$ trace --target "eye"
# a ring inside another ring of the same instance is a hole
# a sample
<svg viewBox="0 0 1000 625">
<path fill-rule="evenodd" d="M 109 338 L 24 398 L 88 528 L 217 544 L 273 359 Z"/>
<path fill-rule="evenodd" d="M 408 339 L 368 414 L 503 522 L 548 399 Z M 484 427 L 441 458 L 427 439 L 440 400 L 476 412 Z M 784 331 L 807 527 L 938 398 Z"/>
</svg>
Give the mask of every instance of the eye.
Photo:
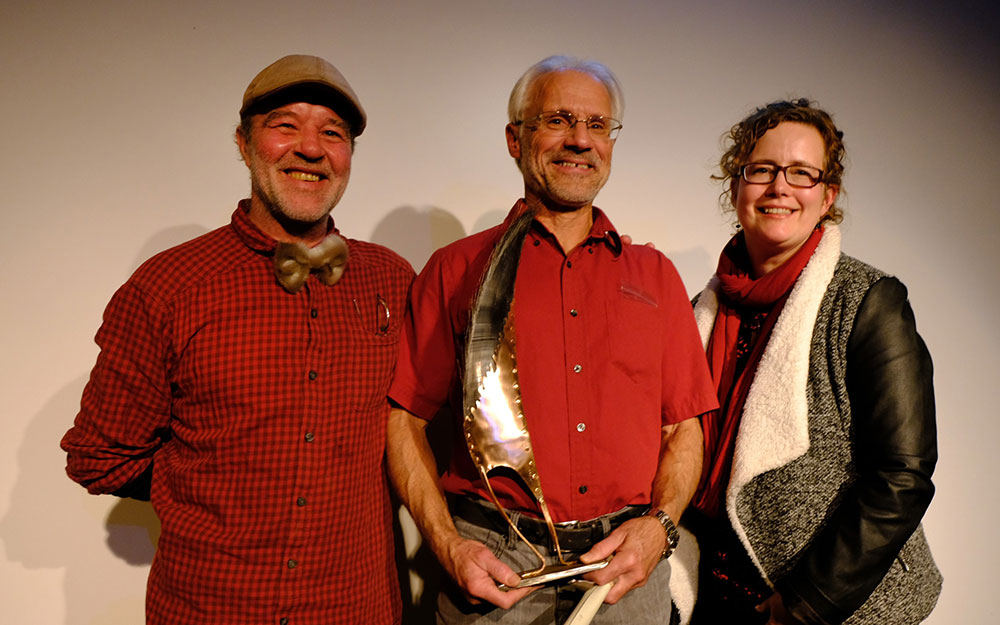
<svg viewBox="0 0 1000 625">
<path fill-rule="evenodd" d="M 602 117 L 593 117 L 588 120 L 588 126 L 591 130 L 600 131 L 606 131 L 608 128 L 608 123 L 606 119 Z"/>
<path fill-rule="evenodd" d="M 761 163 L 755 163 L 753 164 L 749 164 L 746 168 L 747 173 L 753 175 L 758 175 L 769 174 L 773 171 L 774 167 L 773 166 Z"/>
<path fill-rule="evenodd" d="M 790 166 L 787 171 L 789 175 L 798 180 L 810 184 L 814 184 L 821 178 L 821 170 L 812 167 L 804 166 Z"/>
<path fill-rule="evenodd" d="M 570 125 L 570 119 L 566 114 L 560 113 L 554 113 L 547 117 L 546 125 L 551 128 L 558 129 Z"/>
</svg>

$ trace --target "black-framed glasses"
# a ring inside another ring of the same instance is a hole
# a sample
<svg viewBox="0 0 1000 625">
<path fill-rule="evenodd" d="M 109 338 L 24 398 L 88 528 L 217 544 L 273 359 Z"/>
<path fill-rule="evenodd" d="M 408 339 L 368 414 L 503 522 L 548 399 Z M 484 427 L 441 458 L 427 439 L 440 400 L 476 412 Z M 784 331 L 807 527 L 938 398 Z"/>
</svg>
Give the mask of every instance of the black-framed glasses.
<svg viewBox="0 0 1000 625">
<path fill-rule="evenodd" d="M 823 170 L 814 167 L 805 165 L 795 165 L 781 166 L 771 163 L 748 163 L 741 168 L 741 175 L 744 181 L 751 184 L 770 184 L 775 180 L 779 172 L 784 172 L 786 182 L 793 187 L 804 188 L 811 188 L 823 181 Z"/>
<path fill-rule="evenodd" d="M 622 127 L 621 122 L 610 117 L 602 116 L 592 116 L 585 118 L 578 118 L 572 113 L 565 111 L 558 110 L 556 111 L 547 111 L 528 119 L 516 122 L 514 124 L 525 124 L 535 126 L 540 130 L 553 134 L 564 135 L 571 133 L 576 124 L 582 122 L 592 137 L 600 139 L 615 140 Z"/>
</svg>

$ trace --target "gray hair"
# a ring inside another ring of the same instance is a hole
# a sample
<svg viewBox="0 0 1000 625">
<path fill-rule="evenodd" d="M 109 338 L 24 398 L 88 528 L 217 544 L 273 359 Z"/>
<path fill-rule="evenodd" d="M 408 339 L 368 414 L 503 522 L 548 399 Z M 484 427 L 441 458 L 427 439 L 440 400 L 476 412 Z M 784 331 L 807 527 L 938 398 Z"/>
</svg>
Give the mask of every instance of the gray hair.
<svg viewBox="0 0 1000 625">
<path fill-rule="evenodd" d="M 529 68 L 516 83 L 510 95 L 508 106 L 508 118 L 510 123 L 520 122 L 533 84 L 541 77 L 548 74 L 566 71 L 575 71 L 588 75 L 602 84 L 608 91 L 611 103 L 611 117 L 619 121 L 623 121 L 624 107 L 624 97 L 621 86 L 614 74 L 608 67 L 598 61 L 589 61 L 562 55 L 553 55 L 542 60 Z"/>
</svg>

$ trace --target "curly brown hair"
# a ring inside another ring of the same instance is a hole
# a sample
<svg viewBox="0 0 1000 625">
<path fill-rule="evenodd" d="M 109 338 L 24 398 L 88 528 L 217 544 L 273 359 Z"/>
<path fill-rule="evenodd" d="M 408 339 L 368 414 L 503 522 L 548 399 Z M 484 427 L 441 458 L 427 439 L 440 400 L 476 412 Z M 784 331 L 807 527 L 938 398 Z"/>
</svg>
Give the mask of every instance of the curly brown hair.
<svg viewBox="0 0 1000 625">
<path fill-rule="evenodd" d="M 721 175 L 712 175 L 713 179 L 722 181 L 724 188 L 720 196 L 720 204 L 724 212 L 735 212 L 735 198 L 733 194 L 733 182 L 738 180 L 747 159 L 765 133 L 782 122 L 795 122 L 807 124 L 817 129 L 824 141 L 825 153 L 822 182 L 830 186 L 837 186 L 840 192 L 838 198 L 845 193 L 842 182 L 846 150 L 843 140 L 843 132 L 836 127 L 830 114 L 818 107 L 816 103 L 804 98 L 776 101 L 759 108 L 731 128 L 723 138 L 724 145 L 728 146 L 719 163 Z M 843 211 L 835 202 L 821 219 L 821 223 L 827 222 L 837 224 L 843 220 Z M 738 222 L 734 225 L 739 228 Z"/>
</svg>

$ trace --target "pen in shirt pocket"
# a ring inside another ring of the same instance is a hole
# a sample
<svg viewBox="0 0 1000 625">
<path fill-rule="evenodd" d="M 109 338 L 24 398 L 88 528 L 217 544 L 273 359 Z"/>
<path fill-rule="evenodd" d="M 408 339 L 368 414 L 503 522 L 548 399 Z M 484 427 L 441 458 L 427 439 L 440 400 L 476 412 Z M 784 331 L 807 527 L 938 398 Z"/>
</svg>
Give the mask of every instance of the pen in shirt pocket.
<svg viewBox="0 0 1000 625">
<path fill-rule="evenodd" d="M 375 302 L 373 303 L 374 311 L 374 322 L 366 322 L 365 316 L 362 312 L 362 304 L 359 303 L 357 298 L 352 298 L 355 310 L 361 323 L 364 328 L 371 328 L 374 333 L 378 336 L 383 336 L 387 334 L 390 326 L 391 314 L 390 310 L 387 304 L 380 294 L 376 294 Z"/>
</svg>

